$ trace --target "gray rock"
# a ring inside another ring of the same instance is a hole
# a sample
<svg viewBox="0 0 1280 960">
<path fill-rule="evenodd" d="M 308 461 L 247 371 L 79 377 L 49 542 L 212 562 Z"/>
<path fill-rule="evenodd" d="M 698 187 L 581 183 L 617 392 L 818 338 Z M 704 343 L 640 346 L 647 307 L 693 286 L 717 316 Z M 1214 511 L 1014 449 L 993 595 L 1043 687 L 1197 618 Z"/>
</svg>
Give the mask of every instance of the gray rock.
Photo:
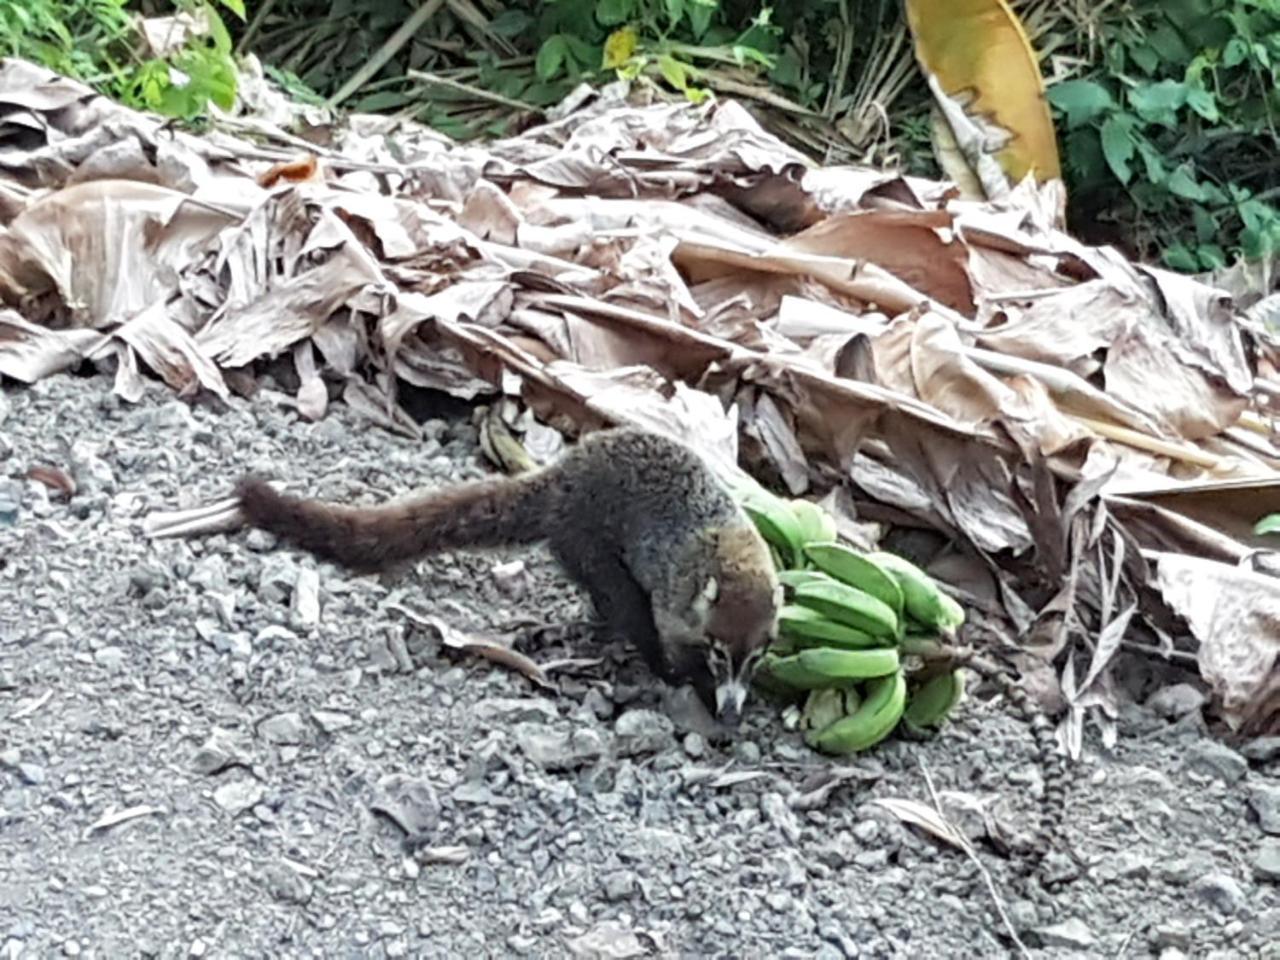
<svg viewBox="0 0 1280 960">
<path fill-rule="evenodd" d="M 1036 928 L 1035 933 L 1045 947 L 1075 950 L 1087 950 L 1096 944 L 1096 937 L 1088 925 L 1078 918 L 1071 918 L 1060 923 L 1044 927 Z"/>
<path fill-rule="evenodd" d="M 1266 839 L 1259 847 L 1254 856 L 1253 865 L 1254 875 L 1259 879 L 1272 882 L 1280 882 L 1280 840 L 1272 839 Z"/>
<path fill-rule="evenodd" d="M 615 921 L 604 921 L 581 935 L 572 939 L 568 943 L 569 953 L 581 960 L 626 960 L 647 955 L 649 951 L 645 944 L 634 931 Z"/>
<path fill-rule="evenodd" d="M 603 736 L 595 729 L 578 727 L 567 729 L 558 728 L 545 724 L 525 722 L 516 725 L 513 732 L 515 741 L 523 753 L 536 764 L 548 770 L 564 770 L 578 768 L 599 760 L 605 754 L 606 748 Z"/>
<path fill-rule="evenodd" d="M 307 742 L 309 731 L 299 712 L 288 712 L 275 715 L 260 722 L 257 727 L 258 735 L 268 742 L 279 744 L 301 744 Z"/>
<path fill-rule="evenodd" d="M 43 766 L 34 762 L 24 761 L 17 763 L 16 768 L 17 772 L 22 781 L 28 785 L 36 786 L 43 783 L 47 777 Z"/>
<path fill-rule="evenodd" d="M 1255 739 L 1243 744 L 1240 749 L 1242 755 L 1251 762 L 1261 764 L 1268 764 L 1280 760 L 1280 736 L 1269 736 Z"/>
<path fill-rule="evenodd" d="M 191 770 L 202 775 L 211 775 L 234 765 L 249 765 L 249 753 L 248 746 L 244 739 L 224 729 L 214 728 L 204 743 L 196 752 L 191 761 Z"/>
<path fill-rule="evenodd" d="M 94 659 L 98 664 L 111 671 L 117 671 L 125 665 L 127 658 L 125 651 L 119 646 L 109 645 L 97 649 L 94 653 Z"/>
<path fill-rule="evenodd" d="M 257 781 L 246 779 L 239 779 L 224 784 L 215 789 L 213 796 L 218 806 L 231 815 L 236 816 L 250 809 L 261 801 L 265 790 Z"/>
<path fill-rule="evenodd" d="M 1247 761 L 1237 752 L 1216 741 L 1201 739 L 1192 744 L 1187 750 L 1184 762 L 1188 768 L 1204 775 L 1210 776 L 1228 783 L 1235 783 L 1245 776 L 1248 770 Z"/>
<path fill-rule="evenodd" d="M 1146 701 L 1146 706 L 1154 712 L 1167 719 L 1177 719 L 1200 709 L 1208 699 L 1201 690 L 1189 683 L 1179 683 L 1157 689 Z"/>
<path fill-rule="evenodd" d="M 555 704 L 544 698 L 487 698 L 477 702 L 471 712 L 478 722 L 490 724 L 505 724 L 525 722 L 549 722 L 558 719 L 559 712 Z"/>
<path fill-rule="evenodd" d="M 291 598 L 290 622 L 295 626 L 305 629 L 315 626 L 320 621 L 320 580 L 318 572 L 314 569 L 305 567 L 298 570 Z"/>
<path fill-rule="evenodd" d="M 603 884 L 603 890 L 606 901 L 616 902 L 628 899 L 633 895 L 636 887 L 636 878 L 633 872 L 627 871 L 615 871 L 605 876 Z"/>
<path fill-rule="evenodd" d="M 308 879 L 286 864 L 271 864 L 263 870 L 262 882 L 273 898 L 281 902 L 302 905 L 308 903 L 312 897 L 313 885 Z"/>
<path fill-rule="evenodd" d="M 323 732 L 330 735 L 334 734 L 353 725 L 356 721 L 350 716 L 341 712 L 319 709 L 313 709 L 310 713 L 312 719 Z"/>
<path fill-rule="evenodd" d="M 1272 835 L 1280 835 L 1280 787 L 1262 784 L 1254 784 L 1249 787 L 1248 798 L 1249 804 L 1258 818 L 1259 824 L 1263 832 Z"/>
<path fill-rule="evenodd" d="M 1169 948 L 1182 950 L 1189 949 L 1191 942 L 1191 931 L 1183 921 L 1172 920 L 1157 925 L 1152 932 L 1151 941 L 1152 946 L 1158 950 Z"/>
<path fill-rule="evenodd" d="M 651 710 L 633 709 L 625 712 L 619 717 L 614 726 L 616 750 L 620 756 L 632 756 L 637 754 L 662 751 L 671 745 L 674 737 L 674 723 L 668 716 Z"/>
<path fill-rule="evenodd" d="M 1239 883 L 1229 875 L 1214 872 L 1201 877 L 1193 884 L 1192 891 L 1196 896 L 1224 914 L 1233 915 L 1239 912 L 1247 902 L 1246 894 Z"/>
</svg>

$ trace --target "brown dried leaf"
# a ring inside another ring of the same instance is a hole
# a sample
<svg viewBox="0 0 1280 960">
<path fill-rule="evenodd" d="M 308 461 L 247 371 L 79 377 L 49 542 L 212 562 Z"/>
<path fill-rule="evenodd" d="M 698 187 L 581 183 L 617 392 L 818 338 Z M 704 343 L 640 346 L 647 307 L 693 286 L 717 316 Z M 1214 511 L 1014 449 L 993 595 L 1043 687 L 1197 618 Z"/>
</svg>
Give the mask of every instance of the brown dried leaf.
<svg viewBox="0 0 1280 960">
<path fill-rule="evenodd" d="M 1166 603 L 1182 616 L 1199 642 L 1198 660 L 1201 672 L 1220 701 L 1223 718 L 1233 730 L 1254 735 L 1280 732 L 1280 583 L 1279 578 L 1200 558 L 1170 553 L 1155 553 L 1156 583 Z"/>
</svg>

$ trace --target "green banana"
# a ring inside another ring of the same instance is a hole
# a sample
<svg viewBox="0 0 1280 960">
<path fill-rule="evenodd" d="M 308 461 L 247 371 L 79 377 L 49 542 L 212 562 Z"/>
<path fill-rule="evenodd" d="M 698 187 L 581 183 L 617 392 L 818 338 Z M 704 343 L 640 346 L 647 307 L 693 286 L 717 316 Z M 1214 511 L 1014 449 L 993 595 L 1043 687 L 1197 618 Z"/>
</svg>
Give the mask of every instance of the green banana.
<svg viewBox="0 0 1280 960">
<path fill-rule="evenodd" d="M 910 726 L 917 729 L 940 726 L 963 697 L 964 689 L 964 673 L 959 667 L 941 671 L 925 680 L 911 692 L 904 714 L 904 721 Z"/>
<path fill-rule="evenodd" d="M 847 686 L 858 680 L 880 677 L 900 670 L 900 661 L 897 650 L 891 647 L 860 650 L 846 650 L 830 647 L 819 647 L 801 650 L 786 656 L 766 654 L 759 669 L 769 677 L 797 690 L 809 690 L 828 687 Z"/>
<path fill-rule="evenodd" d="M 811 542 L 804 545 L 804 552 L 817 568 L 839 581 L 855 586 L 888 605 L 901 622 L 904 610 L 904 594 L 895 576 L 867 557 L 847 547 L 835 542 Z"/>
<path fill-rule="evenodd" d="M 906 678 L 901 670 L 870 681 L 866 685 L 865 694 L 858 708 L 844 717 L 819 730 L 807 732 L 804 736 L 806 743 L 814 749 L 831 754 L 847 754 L 866 750 L 883 740 L 895 729 L 902 717 L 906 706 Z"/>
<path fill-rule="evenodd" d="M 825 688 L 810 691 L 800 716 L 800 727 L 806 731 L 820 731 L 858 708 L 862 698 L 856 689 Z"/>
<path fill-rule="evenodd" d="M 778 571 L 777 578 L 785 587 L 794 588 L 806 583 L 832 580 L 826 574 L 815 570 L 807 570 L 790 569 Z"/>
<path fill-rule="evenodd" d="M 814 580 L 796 587 L 794 591 L 795 602 L 815 610 L 838 622 L 854 627 L 876 637 L 898 640 L 901 626 L 898 616 L 890 606 L 860 588 L 833 580 L 827 582 Z"/>
<path fill-rule="evenodd" d="M 886 552 L 876 552 L 867 556 L 894 576 L 902 590 L 906 614 L 925 626 L 944 633 L 952 633 L 965 621 L 965 611 L 955 600 L 942 591 L 935 580 L 914 564 L 902 557 Z"/>
<path fill-rule="evenodd" d="M 789 501 L 789 507 L 799 526 L 802 538 L 801 544 L 818 541 L 833 541 L 837 539 L 838 533 L 835 519 L 825 510 L 817 504 L 807 500 L 797 498 Z"/>
<path fill-rule="evenodd" d="M 808 646 L 818 645 L 854 649 L 883 646 L 886 642 L 856 628 L 833 620 L 816 610 L 797 604 L 785 604 L 779 612 L 778 627 L 780 636 Z"/>
<path fill-rule="evenodd" d="M 802 559 L 802 549 L 803 541 L 800 525 L 786 502 L 768 494 L 758 493 L 742 501 L 742 507 L 766 541 L 777 549 L 782 561 L 781 568 L 797 567 Z"/>
</svg>

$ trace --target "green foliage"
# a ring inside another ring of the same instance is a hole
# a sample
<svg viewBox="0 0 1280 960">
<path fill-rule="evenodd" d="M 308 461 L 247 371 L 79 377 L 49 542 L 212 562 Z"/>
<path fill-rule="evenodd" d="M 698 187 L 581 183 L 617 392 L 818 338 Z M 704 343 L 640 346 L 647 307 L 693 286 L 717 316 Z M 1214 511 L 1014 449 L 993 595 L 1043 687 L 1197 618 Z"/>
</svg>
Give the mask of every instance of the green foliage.
<svg viewBox="0 0 1280 960">
<path fill-rule="evenodd" d="M 730 26 L 718 0 L 547 0 L 529 24 L 541 40 L 534 65 L 539 79 L 545 82 L 561 78 L 580 81 L 613 69 L 622 78 L 652 82 L 660 80 L 695 101 L 705 98 L 706 92 L 699 82 L 705 75 L 696 63 L 718 62 L 745 68 L 748 64 L 768 69 L 773 66 L 779 31 L 771 25 L 769 8 L 760 9 L 741 29 Z"/>
<path fill-rule="evenodd" d="M 1217 269 L 1237 254 L 1252 259 L 1280 253 L 1280 213 L 1270 200 L 1280 194 L 1280 134 L 1280 0 L 1170 0 L 1139 5 L 1136 14 L 1106 31 L 1103 59 L 1088 76 L 1053 85 L 1047 93 L 1059 116 L 1068 186 L 1074 195 L 1091 194 L 1091 209 L 1121 208 L 1132 218 L 1140 249 L 1159 252 L 1169 267 L 1189 271 Z"/>
<path fill-rule="evenodd" d="M 211 26 L 208 35 L 188 38 L 165 57 L 147 56 L 127 0 L 0 0 L 0 50 L 4 55 L 24 58 L 85 82 L 128 105 L 190 120 L 205 112 L 210 101 L 228 110 L 235 100 L 236 72 L 230 36 L 212 0 L 174 0 L 168 12 L 183 12 L 203 18 Z M 244 0 L 215 0 L 222 7 L 243 21 L 245 16 Z"/>
<path fill-rule="evenodd" d="M 1258 535 L 1271 534 L 1276 534 L 1280 533 L 1280 513 L 1274 513 L 1266 516 L 1259 520 L 1255 526 L 1254 533 Z"/>
</svg>

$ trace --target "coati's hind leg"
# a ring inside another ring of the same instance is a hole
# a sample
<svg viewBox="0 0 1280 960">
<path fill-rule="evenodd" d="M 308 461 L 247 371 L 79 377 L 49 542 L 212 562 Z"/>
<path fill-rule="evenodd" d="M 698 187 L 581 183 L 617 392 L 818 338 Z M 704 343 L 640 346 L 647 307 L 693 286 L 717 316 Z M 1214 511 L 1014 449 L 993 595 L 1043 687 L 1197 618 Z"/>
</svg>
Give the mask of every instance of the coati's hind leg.
<svg viewBox="0 0 1280 960">
<path fill-rule="evenodd" d="M 608 634 L 625 639 L 637 648 L 651 671 L 661 679 L 672 680 L 672 671 L 664 656 L 654 619 L 650 599 L 616 555 L 599 545 L 584 547 L 576 544 L 571 548 L 552 542 L 552 553 L 573 579 L 585 588 Z"/>
</svg>

